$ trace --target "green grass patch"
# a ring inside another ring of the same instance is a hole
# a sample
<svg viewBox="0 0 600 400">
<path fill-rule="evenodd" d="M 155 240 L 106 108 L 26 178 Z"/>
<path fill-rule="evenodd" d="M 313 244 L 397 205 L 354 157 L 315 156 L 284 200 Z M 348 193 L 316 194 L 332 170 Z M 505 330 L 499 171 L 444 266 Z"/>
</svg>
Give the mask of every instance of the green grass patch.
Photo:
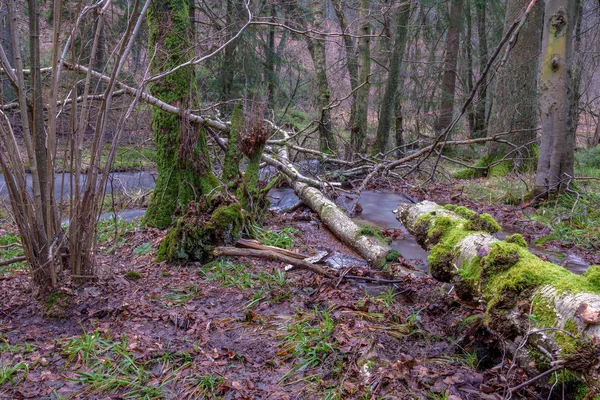
<svg viewBox="0 0 600 400">
<path fill-rule="evenodd" d="M 285 277 L 285 272 L 276 268 L 271 274 L 264 271 L 257 273 L 250 270 L 248 266 L 241 264 L 236 264 L 223 259 L 219 259 L 205 265 L 198 269 L 198 274 L 209 280 L 216 280 L 220 281 L 223 287 L 235 287 L 239 289 L 253 289 L 257 291 L 246 305 L 247 308 L 253 307 L 265 299 L 271 302 L 278 302 L 291 296 Z"/>
<path fill-rule="evenodd" d="M 114 218 L 106 218 L 99 221 L 97 225 L 97 241 L 101 248 L 105 253 L 109 253 L 119 247 L 126 243 L 126 234 L 140 227 L 140 220 L 126 221 L 119 217 Z"/>
<path fill-rule="evenodd" d="M 281 380 L 286 380 L 291 376 L 309 369 L 314 368 L 324 363 L 329 356 L 335 354 L 337 344 L 333 336 L 335 325 L 334 321 L 326 310 L 319 310 L 315 308 L 314 312 L 302 314 L 295 323 L 288 326 L 288 333 L 284 339 L 278 354 L 285 356 L 289 359 L 293 359 L 293 367 Z"/>
<path fill-rule="evenodd" d="M 187 376 L 181 372 L 193 365 L 193 356 L 187 353 L 167 353 L 149 360 L 139 359 L 131 352 L 130 348 L 134 348 L 125 335 L 118 339 L 103 336 L 100 332 L 96 331 L 92 333 L 85 333 L 64 343 L 63 354 L 67 359 L 66 365 L 76 364 L 76 377 L 70 379 L 82 383 L 86 392 L 94 394 L 107 393 L 118 393 L 121 398 L 171 398 L 176 396 L 173 390 L 177 381 L 192 391 L 192 385 L 187 380 L 195 379 L 193 391 L 209 397 L 216 391 L 220 381 L 210 379 L 204 382 L 203 377 Z"/>
<path fill-rule="evenodd" d="M 573 193 L 569 192 L 559 195 L 556 200 L 545 203 L 531 217 L 535 220 L 543 223 L 551 229 L 551 234 L 538 240 L 539 245 L 551 240 L 556 240 L 568 246 L 572 245 L 585 250 L 600 250 L 600 191 L 594 191 L 589 188 L 584 192 Z"/>
<path fill-rule="evenodd" d="M 6 233 L 0 237 L 0 261 L 3 261 L 19 257 L 24 255 L 19 236 L 7 233 Z M 0 275 L 10 275 L 14 271 L 27 269 L 27 261 L 22 261 L 11 265 L 0 266 Z"/>
<path fill-rule="evenodd" d="M 138 280 L 142 278 L 142 274 L 136 271 L 129 271 L 125 274 L 125 278 L 129 280 Z"/>
<path fill-rule="evenodd" d="M 289 227 L 278 230 L 267 230 L 257 225 L 253 225 L 252 230 L 253 235 L 261 244 L 265 245 L 277 247 L 285 249 L 290 249 L 294 246 L 295 242 L 294 236 L 298 234 L 298 230 L 294 228 Z"/>
</svg>

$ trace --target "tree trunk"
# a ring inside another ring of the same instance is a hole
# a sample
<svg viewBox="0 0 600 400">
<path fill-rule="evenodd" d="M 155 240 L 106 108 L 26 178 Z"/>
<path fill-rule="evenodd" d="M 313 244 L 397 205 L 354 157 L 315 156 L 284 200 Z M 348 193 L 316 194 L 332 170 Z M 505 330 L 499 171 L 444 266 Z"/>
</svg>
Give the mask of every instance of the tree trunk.
<svg viewBox="0 0 600 400">
<path fill-rule="evenodd" d="M 232 111 L 233 106 L 227 102 L 233 98 L 234 88 L 234 82 L 236 67 L 236 56 L 238 41 L 236 40 L 227 45 L 224 50 L 221 62 L 221 101 L 225 102 L 224 111 L 228 114 Z M 225 29 L 228 38 L 232 37 L 235 33 L 242 14 L 243 7 L 240 0 L 227 0 L 226 5 L 226 25 Z M 186 38 L 188 42 L 190 38 Z"/>
<path fill-rule="evenodd" d="M 268 43 L 265 70 L 265 80 L 267 83 L 267 108 L 276 109 L 275 100 L 276 81 L 275 68 L 276 53 L 275 42 L 275 26 L 269 26 L 268 35 Z M 274 22 L 277 15 L 276 12 L 275 4 L 271 4 L 271 18 Z"/>
<path fill-rule="evenodd" d="M 148 225 L 163 228 L 169 226 L 173 222 L 172 217 L 178 207 L 186 207 L 189 201 L 199 201 L 202 195 L 208 193 L 218 184 L 212 172 L 204 130 L 179 115 L 175 115 L 153 108 L 152 113 L 152 123 L 157 149 L 157 164 L 158 176 L 155 189 L 144 219 Z M 187 0 L 154 0 L 148 12 L 149 51 L 153 53 L 156 45 L 156 51 L 152 56 L 151 73 L 155 74 L 169 70 L 191 58 L 190 23 Z M 150 85 L 150 91 L 152 95 L 169 104 L 184 109 L 193 108 L 196 88 L 193 67 L 185 67 Z"/>
<path fill-rule="evenodd" d="M 573 97 L 571 76 L 572 46 L 573 30 L 577 14 L 576 5 L 579 1 L 556 0 L 547 0 L 546 3 L 542 52 L 542 60 L 540 70 L 540 100 L 542 136 L 537 172 L 535 180 L 536 192 L 542 195 L 564 190 L 573 176 L 573 162 L 574 140 L 571 116 L 571 104 Z"/>
<path fill-rule="evenodd" d="M 478 50 L 479 56 L 479 74 L 483 72 L 488 61 L 488 55 L 486 26 L 486 6 L 487 0 L 475 0 L 475 4 L 477 16 L 477 25 L 479 44 Z M 481 85 L 478 94 L 478 100 L 476 104 L 475 127 L 473 138 L 485 137 L 486 133 L 486 107 L 487 85 L 487 78 Z"/>
<path fill-rule="evenodd" d="M 439 134 L 451 123 L 452 119 L 456 84 L 460 29 L 461 29 L 462 0 L 452 0 L 450 5 L 449 24 L 446 40 L 446 51 L 444 63 L 444 72 L 441 85 L 441 92 L 440 113 L 437 121 L 435 131 Z"/>
<path fill-rule="evenodd" d="M 397 14 L 397 26 L 394 47 L 388 70 L 388 77 L 381 107 L 376 138 L 371 154 L 384 153 L 385 151 L 389 138 L 395 105 L 396 98 L 400 96 L 398 88 L 400 80 L 400 73 L 407 41 L 408 23 L 411 11 L 412 1 L 408 1 L 402 3 L 398 9 Z"/>
<path fill-rule="evenodd" d="M 503 138 L 518 146 L 529 144 L 536 138 L 536 131 L 538 119 L 537 80 L 537 65 L 541 42 L 540 32 L 542 25 L 543 9 L 540 4 L 536 4 L 526 23 L 521 29 L 516 42 L 511 50 L 507 60 L 499 69 L 497 74 L 493 101 L 490 113 L 488 128 L 488 137 L 506 132 L 515 132 Z M 491 174 L 505 174 L 515 167 L 521 170 L 530 168 L 532 155 L 525 151 L 513 153 L 510 158 L 513 162 L 509 165 L 500 166 Z M 508 0 L 507 5 L 504 29 L 505 33 L 528 5 L 531 0 Z M 503 157 L 511 149 L 498 142 L 489 142 L 486 149 L 487 156 L 484 163 L 493 162 Z M 529 157 L 530 161 L 523 160 L 524 156 Z"/>
<path fill-rule="evenodd" d="M 11 37 L 11 22 L 8 10 L 8 5 L 3 1 L 0 5 L 0 42 L 5 51 L 8 60 L 14 68 L 14 56 Z M 16 100 L 16 93 L 9 80 L 6 76 L 2 75 L 1 82 L 2 98 L 5 105 Z"/>
<path fill-rule="evenodd" d="M 466 83 L 466 92 L 469 93 L 472 91 L 474 85 L 473 78 L 473 66 L 472 43 L 472 28 L 471 5 L 471 1 L 467 0 L 464 12 L 466 27 L 466 31 L 464 43 L 464 49 L 466 56 L 466 70 L 464 74 L 464 78 Z M 469 128 L 469 137 L 475 137 L 476 124 L 475 120 L 476 116 L 475 108 L 473 103 L 468 105 L 467 114 L 467 120 Z"/>
<path fill-rule="evenodd" d="M 348 25 L 345 16 L 344 10 L 340 0 L 331 0 L 339 23 L 341 32 L 342 32 L 346 57 L 346 67 L 348 71 L 350 83 L 350 88 L 353 92 L 352 97 L 350 121 L 348 125 L 351 129 L 354 123 L 355 108 L 357 95 L 354 91 L 358 84 L 358 63 L 355 54 L 355 48 L 353 38 L 348 33 Z"/>
<path fill-rule="evenodd" d="M 397 98 L 396 100 L 395 119 L 395 135 L 397 151 L 397 155 L 399 158 L 404 156 L 406 154 L 406 150 L 404 147 L 405 143 L 404 138 L 403 119 L 402 104 L 401 99 Z"/>
<path fill-rule="evenodd" d="M 358 85 L 362 85 L 357 92 L 353 124 L 351 131 L 351 145 L 353 153 L 362 153 L 364 146 L 364 142 L 367 134 L 368 124 L 369 95 L 370 89 L 369 77 L 371 70 L 370 40 L 369 36 L 371 32 L 369 14 L 369 0 L 361 0 L 359 10 L 359 19 L 362 23 L 360 31 L 360 36 L 358 40 L 359 62 L 359 70 Z"/>
<path fill-rule="evenodd" d="M 317 106 L 319 118 L 319 146 L 321 151 L 330 153 L 337 151 L 337 145 L 333 134 L 331 116 L 331 110 L 329 106 L 330 100 L 330 91 L 327 74 L 326 52 L 324 39 L 321 34 L 316 37 L 306 35 L 307 46 L 311 56 L 315 70 L 316 77 L 317 99 Z M 311 7 L 313 15 L 313 26 L 320 31 L 324 28 L 323 24 L 324 20 L 324 3 L 318 0 L 312 0 Z"/>
<path fill-rule="evenodd" d="M 453 283 L 456 295 L 466 302 L 480 302 L 486 306 L 485 324 L 506 339 L 518 341 L 525 345 L 516 355 L 518 360 L 536 374 L 555 366 L 568 370 L 576 378 L 584 380 L 591 386 L 600 386 L 596 370 L 599 360 L 596 349 L 600 339 L 600 267 L 591 267 L 584 276 L 576 275 L 557 265 L 543 261 L 527 250 L 527 243 L 520 234 L 512 235 L 501 241 L 490 235 L 500 228 L 490 215 L 484 214 L 480 215 L 466 208 L 451 205 L 442 207 L 430 201 L 426 201 L 414 205 L 402 204 L 398 207 L 397 216 L 422 247 L 430 250 L 429 262 L 431 275 L 439 280 Z"/>
</svg>

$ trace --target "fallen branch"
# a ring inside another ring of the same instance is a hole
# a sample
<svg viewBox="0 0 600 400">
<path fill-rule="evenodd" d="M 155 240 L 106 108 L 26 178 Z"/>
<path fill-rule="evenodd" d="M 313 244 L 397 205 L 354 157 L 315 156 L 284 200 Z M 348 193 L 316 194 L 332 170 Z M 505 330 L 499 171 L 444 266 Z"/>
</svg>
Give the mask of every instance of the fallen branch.
<svg viewBox="0 0 600 400">
<path fill-rule="evenodd" d="M 11 259 L 0 261 L 0 267 L 9 265 L 26 260 L 26 257 L 24 256 L 19 256 L 21 257 L 16 257 Z"/>
<path fill-rule="evenodd" d="M 319 266 L 306 261 L 269 250 L 244 249 L 240 248 L 219 246 L 215 248 L 213 252 L 216 257 L 223 256 L 248 257 L 261 258 L 273 261 L 278 261 L 290 264 L 295 268 L 310 271 L 334 280 L 337 277 L 329 273 Z"/>
<path fill-rule="evenodd" d="M 339 276 L 331 274 L 321 267 L 299 258 L 295 257 L 290 257 L 280 252 L 284 249 L 274 248 L 277 251 L 268 250 L 246 249 L 231 247 L 216 247 L 213 255 L 218 256 L 251 257 L 283 262 L 292 265 L 294 269 L 299 269 L 313 272 L 331 279 L 340 280 L 358 280 L 376 283 L 388 284 L 405 283 L 405 279 L 390 280 L 390 279 L 367 277 L 363 276 L 345 275 Z"/>
<path fill-rule="evenodd" d="M 302 260 L 308 257 L 304 255 L 288 250 L 277 247 L 272 246 L 264 245 L 255 240 L 243 239 L 239 239 L 236 243 L 236 247 L 247 248 L 257 250 L 262 250 L 275 252 L 286 256 Z"/>
</svg>

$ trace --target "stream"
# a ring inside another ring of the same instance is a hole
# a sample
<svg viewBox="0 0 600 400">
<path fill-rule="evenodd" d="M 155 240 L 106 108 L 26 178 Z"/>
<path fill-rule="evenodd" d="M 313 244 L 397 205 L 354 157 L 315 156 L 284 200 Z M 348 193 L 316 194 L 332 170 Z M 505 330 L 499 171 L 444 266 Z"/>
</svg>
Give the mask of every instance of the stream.
<svg viewBox="0 0 600 400">
<path fill-rule="evenodd" d="M 392 240 L 391 247 L 401 253 L 406 259 L 415 263 L 418 268 L 427 270 L 427 262 L 428 252 L 422 249 L 396 218 L 392 211 L 401 203 L 412 203 L 411 199 L 401 193 L 388 190 L 364 190 L 360 196 L 359 203 L 362 207 L 362 211 L 352 218 L 357 224 L 374 225 L 381 229 L 394 230 L 400 234 Z M 107 188 L 107 193 L 119 193 L 146 192 L 152 190 L 155 184 L 156 173 L 150 172 L 118 172 L 112 173 Z M 271 209 L 282 210 L 290 207 L 297 203 L 299 199 L 291 188 L 281 188 L 271 190 L 268 195 L 271 202 Z M 68 197 L 71 186 L 71 173 L 57 174 L 55 193 L 57 199 Z M 529 250 L 548 259 L 553 263 L 560 264 L 564 254 L 548 252 L 535 246 L 531 246 Z M 128 209 L 117 212 L 118 217 L 126 221 L 130 221 L 144 215 L 145 209 Z M 355 197 L 343 194 L 336 199 L 336 203 L 343 209 L 347 211 L 353 204 Z M 8 193 L 3 175 L 0 173 L 0 200 L 8 201 Z M 574 272 L 580 274 L 584 272 L 585 268 L 569 268 Z M 503 239 L 508 233 L 501 232 L 495 235 L 499 239 Z M 115 213 L 105 213 L 100 218 L 111 218 Z M 81 175 L 80 180 L 81 185 L 85 182 L 85 177 Z M 28 174 L 28 183 L 31 184 L 31 176 Z"/>
</svg>

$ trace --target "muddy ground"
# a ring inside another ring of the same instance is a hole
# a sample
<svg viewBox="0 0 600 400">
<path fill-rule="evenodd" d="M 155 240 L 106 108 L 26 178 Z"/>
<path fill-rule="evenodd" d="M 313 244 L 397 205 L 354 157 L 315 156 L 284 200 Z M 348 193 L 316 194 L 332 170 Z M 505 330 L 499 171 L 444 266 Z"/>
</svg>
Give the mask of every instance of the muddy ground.
<svg viewBox="0 0 600 400">
<path fill-rule="evenodd" d="M 503 343 L 479 325 L 484 311 L 475 304 L 460 304 L 448 289 L 428 277 L 408 277 L 393 285 L 359 282 L 335 282 L 306 271 L 287 271 L 282 263 L 240 258 L 205 266 L 195 263 L 172 265 L 154 262 L 157 247 L 165 232 L 153 229 L 138 228 L 128 233 L 114 253 L 97 255 L 100 277 L 96 283 L 64 289 L 72 294 L 45 305 L 32 300 L 28 274 L 23 270 L 0 276 L 0 397 L 10 399 L 119 399 L 124 398 L 329 399 L 508 399 L 508 390 L 530 379 L 503 350 Z M 271 214 L 266 221 L 270 229 L 295 228 L 293 250 L 310 255 L 319 249 L 359 257 L 334 238 L 311 211 L 301 207 L 291 215 Z M 575 398 L 569 387 L 537 388 L 532 384 L 513 394 L 511 398 Z M 388 278 L 393 274 L 376 272 L 358 263 L 344 265 L 354 275 Z M 412 261 L 401 259 L 391 269 L 411 268 Z M 532 226 L 526 234 L 535 235 L 539 227 Z M 519 220 L 514 208 L 506 214 Z M 447 195 L 438 188 L 436 199 Z M 494 213 L 501 221 L 501 206 Z"/>
</svg>

